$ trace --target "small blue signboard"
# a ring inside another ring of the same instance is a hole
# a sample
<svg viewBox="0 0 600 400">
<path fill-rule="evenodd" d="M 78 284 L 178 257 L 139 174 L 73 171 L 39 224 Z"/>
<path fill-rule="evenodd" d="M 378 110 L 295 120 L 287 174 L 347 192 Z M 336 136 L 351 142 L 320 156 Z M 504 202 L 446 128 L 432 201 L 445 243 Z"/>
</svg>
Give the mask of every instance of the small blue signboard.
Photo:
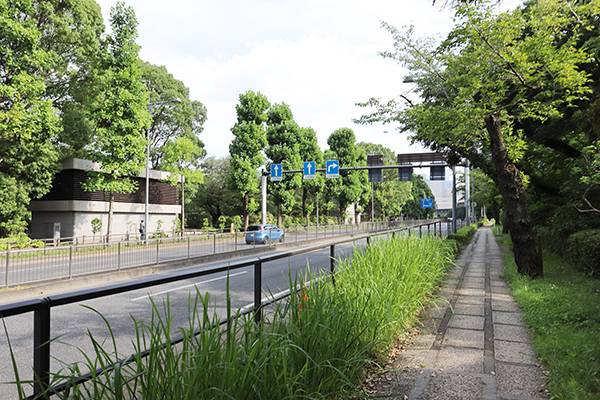
<svg viewBox="0 0 600 400">
<path fill-rule="evenodd" d="M 433 199 L 431 198 L 427 198 L 429 199 L 421 199 L 421 208 L 433 208 Z"/>
<path fill-rule="evenodd" d="M 339 178 L 339 161 L 337 160 L 327 160 L 326 163 L 326 178 Z"/>
<path fill-rule="evenodd" d="M 282 164 L 272 164 L 270 170 L 271 174 L 270 175 L 271 181 L 281 181 L 282 179 Z"/>
<path fill-rule="evenodd" d="M 315 179 L 316 177 L 316 162 L 312 161 L 313 162 L 304 162 L 303 165 L 303 179 Z"/>
</svg>

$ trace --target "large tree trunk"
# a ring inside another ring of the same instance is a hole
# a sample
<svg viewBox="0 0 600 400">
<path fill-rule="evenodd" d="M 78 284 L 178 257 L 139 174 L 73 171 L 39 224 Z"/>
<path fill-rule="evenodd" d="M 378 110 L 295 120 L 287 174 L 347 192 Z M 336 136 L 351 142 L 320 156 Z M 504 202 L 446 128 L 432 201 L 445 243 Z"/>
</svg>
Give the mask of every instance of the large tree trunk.
<svg viewBox="0 0 600 400">
<path fill-rule="evenodd" d="M 543 269 L 541 261 L 537 254 L 535 235 L 533 231 L 531 219 L 529 215 L 525 187 L 520 172 L 513 163 L 509 160 L 505 142 L 503 138 L 500 118 L 498 112 L 485 116 L 486 127 L 490 137 L 492 156 L 497 175 L 498 181 L 505 206 L 505 214 L 512 241 L 515 260 L 519 273 L 535 278 L 543 276 Z"/>
</svg>

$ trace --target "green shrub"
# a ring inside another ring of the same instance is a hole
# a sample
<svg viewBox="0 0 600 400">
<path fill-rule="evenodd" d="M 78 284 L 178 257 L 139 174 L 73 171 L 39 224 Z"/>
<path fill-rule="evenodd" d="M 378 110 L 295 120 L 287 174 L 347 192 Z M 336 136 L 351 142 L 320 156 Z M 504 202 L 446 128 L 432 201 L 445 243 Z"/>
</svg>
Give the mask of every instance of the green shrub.
<svg viewBox="0 0 600 400">
<path fill-rule="evenodd" d="M 458 253 L 459 247 L 457 240 L 448 238 L 443 242 L 449 249 L 450 247 L 451 252 L 455 255 Z"/>
<path fill-rule="evenodd" d="M 8 244 L 9 242 L 11 248 L 16 248 L 21 249 L 29 247 L 44 247 L 44 242 L 39 240 L 30 239 L 25 232 L 21 232 L 16 235 L 11 235 L 6 238 L 0 239 L 0 250 L 7 250 Z"/>
<path fill-rule="evenodd" d="M 565 258 L 571 265 L 595 276 L 600 276 L 600 230 L 596 229 L 597 230 L 590 229 L 573 234 L 568 237 Z"/>
<path fill-rule="evenodd" d="M 470 225 L 459 229 L 456 233 L 448 235 L 448 239 L 452 239 L 457 241 L 459 245 L 467 245 L 477 230 L 474 226 Z"/>
</svg>

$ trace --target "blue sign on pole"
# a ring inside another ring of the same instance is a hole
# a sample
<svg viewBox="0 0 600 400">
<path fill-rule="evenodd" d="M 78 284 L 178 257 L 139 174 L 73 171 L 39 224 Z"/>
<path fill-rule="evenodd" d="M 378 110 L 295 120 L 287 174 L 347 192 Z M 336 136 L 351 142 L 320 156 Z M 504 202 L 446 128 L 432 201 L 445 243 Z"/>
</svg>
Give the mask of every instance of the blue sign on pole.
<svg viewBox="0 0 600 400">
<path fill-rule="evenodd" d="M 303 179 L 315 179 L 316 177 L 316 162 L 312 161 L 313 162 L 304 162 L 303 165 Z"/>
<path fill-rule="evenodd" d="M 433 208 L 433 199 L 431 198 L 427 198 L 429 199 L 421 199 L 421 208 Z"/>
<path fill-rule="evenodd" d="M 281 181 L 282 179 L 282 164 L 272 164 L 270 170 L 271 174 L 270 175 L 271 181 Z"/>
<path fill-rule="evenodd" d="M 337 160 L 327 160 L 326 163 L 326 178 L 339 178 L 339 161 Z"/>
</svg>

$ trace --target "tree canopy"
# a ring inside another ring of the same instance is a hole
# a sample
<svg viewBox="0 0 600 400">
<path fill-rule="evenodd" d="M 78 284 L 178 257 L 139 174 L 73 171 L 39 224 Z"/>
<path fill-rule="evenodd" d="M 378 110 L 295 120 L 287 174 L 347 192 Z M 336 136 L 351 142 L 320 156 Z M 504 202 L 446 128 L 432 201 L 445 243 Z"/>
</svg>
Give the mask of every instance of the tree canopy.
<svg viewBox="0 0 600 400">
<path fill-rule="evenodd" d="M 412 139 L 446 155 L 449 161 L 455 163 L 463 157 L 495 180 L 501 190 L 519 270 L 532 276 L 541 276 L 541 266 L 535 250 L 535 240 L 529 215 L 526 188 L 531 193 L 549 192 L 539 179 L 559 160 L 564 161 L 561 172 L 579 162 L 590 173 L 589 164 L 580 159 L 584 148 L 597 148 L 597 133 L 581 124 L 593 93 L 593 80 L 589 78 L 597 74 L 598 65 L 591 53 L 597 52 L 595 18 L 598 14 L 598 2 L 582 2 L 575 5 L 560 0 L 528 1 L 524 7 L 498 15 L 492 14 L 492 8 L 484 4 L 475 7 L 466 3 L 456 6 L 457 25 L 443 42 L 437 44 L 431 39 L 415 39 L 411 27 L 403 31 L 384 23 L 384 27 L 393 35 L 395 42 L 394 51 L 381 53 L 385 57 L 395 59 L 409 69 L 422 102 L 408 103 L 406 107 L 394 101 L 385 103 L 372 99 L 361 105 L 377 107 L 377 111 L 360 119 L 365 123 L 378 121 L 399 123 L 401 130 L 410 132 Z M 572 169 L 562 176 L 561 182 L 577 169 Z M 542 155 L 548 164 L 534 157 Z M 578 182 L 586 182 L 584 175 Z M 553 194 L 558 198 L 560 189 Z"/>
<path fill-rule="evenodd" d="M 237 123 L 231 128 L 234 138 L 229 146 L 230 154 L 230 172 L 227 183 L 229 189 L 240 195 L 244 206 L 244 229 L 246 230 L 249 223 L 249 213 L 256 211 L 258 207 L 251 196 L 258 190 L 257 170 L 264 162 L 263 150 L 267 143 L 265 135 L 266 123 L 268 118 L 266 113 L 271 105 L 264 95 L 250 91 L 239 95 L 240 104 L 236 105 Z"/>
<path fill-rule="evenodd" d="M 145 133 L 149 123 L 149 116 L 147 108 L 148 101 L 138 64 L 139 47 L 136 43 L 137 35 L 137 21 L 133 9 L 125 6 L 121 1 L 111 11 L 111 22 L 113 34 L 107 38 L 103 47 L 102 60 L 104 67 L 104 72 L 100 80 L 101 91 L 89 112 L 94 125 L 94 137 L 86 152 L 91 160 L 100 164 L 101 172 L 90 172 L 90 176 L 83 186 L 87 191 L 102 190 L 110 194 L 108 234 L 111 234 L 112 213 L 115 193 L 132 193 L 138 185 L 130 177 L 138 175 L 145 164 L 146 156 L 146 144 Z"/>
</svg>

